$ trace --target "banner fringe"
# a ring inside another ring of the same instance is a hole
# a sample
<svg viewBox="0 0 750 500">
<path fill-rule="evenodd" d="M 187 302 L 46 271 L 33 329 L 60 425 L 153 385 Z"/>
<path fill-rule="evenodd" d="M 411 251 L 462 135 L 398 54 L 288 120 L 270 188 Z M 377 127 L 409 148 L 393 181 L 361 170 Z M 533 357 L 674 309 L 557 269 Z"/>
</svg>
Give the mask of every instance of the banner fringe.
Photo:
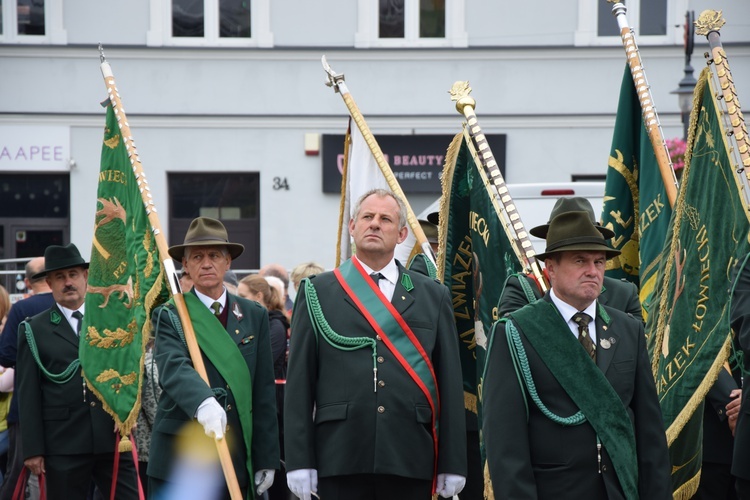
<svg viewBox="0 0 750 500">
<path fill-rule="evenodd" d="M 485 500 L 494 500 L 494 492 L 490 476 L 489 468 L 487 463 L 485 463 L 484 472 L 483 477 L 484 475 L 484 496 Z"/>
<path fill-rule="evenodd" d="M 439 210 L 438 238 L 439 242 L 437 267 L 439 280 L 444 283 L 445 259 L 447 240 L 447 232 L 452 186 L 452 181 L 457 158 L 461 147 L 463 132 L 456 134 L 450 144 L 446 153 L 441 180 L 442 195 L 440 199 Z"/>
<path fill-rule="evenodd" d="M 345 138 L 344 145 L 344 161 L 341 185 L 341 192 L 339 212 L 339 218 L 336 250 L 335 267 L 338 267 L 342 261 L 341 249 L 342 239 L 342 231 L 345 223 L 344 218 L 344 211 L 347 195 L 346 191 L 348 183 L 349 151 L 351 140 L 350 132 L 351 126 L 351 119 L 350 119 Z"/>
</svg>

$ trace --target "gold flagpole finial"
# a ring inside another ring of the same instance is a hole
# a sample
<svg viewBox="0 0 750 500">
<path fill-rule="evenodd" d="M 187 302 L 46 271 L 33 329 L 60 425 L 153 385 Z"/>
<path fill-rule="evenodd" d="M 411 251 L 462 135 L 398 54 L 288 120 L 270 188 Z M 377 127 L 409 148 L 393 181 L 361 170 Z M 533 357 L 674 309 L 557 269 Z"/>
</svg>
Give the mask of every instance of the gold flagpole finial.
<svg viewBox="0 0 750 500">
<path fill-rule="evenodd" d="M 722 11 L 706 10 L 701 13 L 699 17 L 695 22 L 696 34 L 703 36 L 707 36 L 710 32 L 714 31 L 718 32 L 720 29 L 726 22 L 722 15 Z"/>
<path fill-rule="evenodd" d="M 470 106 L 474 110 L 476 106 L 476 102 L 473 98 L 469 96 L 472 90 L 468 81 L 456 81 L 453 85 L 449 92 L 452 101 L 456 101 L 456 108 L 459 113 L 463 114 L 463 108 L 466 106 Z"/>
</svg>

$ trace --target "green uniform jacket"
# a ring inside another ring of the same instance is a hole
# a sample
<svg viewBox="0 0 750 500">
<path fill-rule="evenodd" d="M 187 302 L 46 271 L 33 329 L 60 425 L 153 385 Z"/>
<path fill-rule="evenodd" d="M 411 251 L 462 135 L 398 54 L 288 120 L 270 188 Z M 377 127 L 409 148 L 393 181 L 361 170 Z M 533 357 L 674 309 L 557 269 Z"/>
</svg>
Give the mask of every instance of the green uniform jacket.
<svg viewBox="0 0 750 500">
<path fill-rule="evenodd" d="M 743 353 L 743 368 L 745 372 L 750 371 L 750 267 L 747 256 L 737 270 L 736 280 L 731 298 L 730 314 L 731 326 L 739 340 Z M 750 391 L 746 386 L 742 394 L 741 409 L 735 431 L 732 470 L 732 474 L 747 481 L 750 480 Z"/>
<path fill-rule="evenodd" d="M 113 454 L 115 449 L 114 421 L 104 410 L 98 398 L 90 391 L 84 389 L 80 368 L 71 379 L 63 384 L 54 383 L 42 373 L 30 351 L 23 322 L 18 330 L 18 353 L 16 371 L 20 418 L 23 459 L 38 456 L 84 454 Z M 79 356 L 79 339 L 60 309 L 57 305 L 27 320 L 30 324 L 42 364 L 49 373 L 60 374 Z"/>
<path fill-rule="evenodd" d="M 542 413 L 534 402 L 528 397 L 529 416 L 525 412 L 524 398 L 509 350 L 503 327 L 495 330 L 488 355 L 483 388 L 483 435 L 495 498 L 512 499 L 555 499 L 560 498 L 623 499 L 623 493 L 606 449 L 602 449 L 601 474 L 598 466 L 596 433 L 588 422 L 575 426 L 563 426 L 554 422 Z M 608 325 L 599 314 L 596 319 L 597 339 L 607 338 L 611 345 L 607 350 L 598 342 L 596 364 L 619 396 L 632 422 L 635 434 L 640 498 L 644 500 L 672 499 L 669 457 L 662 418 L 646 346 L 643 324 L 619 310 L 603 306 L 610 319 Z M 541 401 L 554 413 L 565 418 L 575 414 L 578 408 L 554 377 L 519 328 L 528 359 L 530 371 Z M 531 308 L 550 307 L 542 302 L 536 302 L 524 307 Z M 560 335 L 573 335 L 567 327 Z M 543 300 L 551 301 L 548 293 Z"/>
<path fill-rule="evenodd" d="M 600 304 L 608 306 L 630 314 L 642 321 L 642 312 L 636 285 L 628 281 L 605 276 L 601 293 L 597 299 Z M 499 317 L 503 317 L 508 313 L 515 311 L 529 303 L 519 281 L 521 279 L 525 279 L 533 291 L 537 299 L 542 298 L 542 293 L 532 278 L 526 275 L 512 275 L 507 280 L 498 303 L 498 311 Z"/>
<path fill-rule="evenodd" d="M 159 383 L 163 390 L 157 408 L 149 456 L 148 475 L 163 480 L 168 480 L 174 461 L 175 438 L 186 423 L 193 420 L 198 407 L 206 398 L 214 396 L 213 388 L 223 389 L 217 399 L 225 409 L 227 414 L 226 438 L 240 487 L 245 489 L 253 483 L 246 470 L 246 451 L 242 437 L 237 432 L 241 427 L 233 394 L 215 367 L 204 354 L 203 359 L 211 386 L 207 386 L 194 369 L 186 345 L 174 327 L 166 305 L 155 309 L 153 316 L 156 338 L 154 354 L 159 376 Z M 228 316 L 227 332 L 235 342 L 247 364 L 253 386 L 252 463 L 255 471 L 263 469 L 278 469 L 280 465 L 275 397 L 275 387 L 270 343 L 267 311 L 259 304 L 227 293 Z M 234 314 L 237 306 L 241 312 L 241 318 Z"/>
<path fill-rule="evenodd" d="M 308 313 L 304 281 L 296 299 L 291 329 L 291 342 L 285 401 L 285 445 L 287 469 L 317 468 L 319 478 L 352 474 L 390 474 L 425 480 L 433 479 L 434 461 L 430 407 L 424 395 L 382 341 L 377 342 L 378 388 L 374 393 L 372 349 L 368 346 L 354 351 L 339 350 L 314 332 Z M 399 264 L 400 276 L 391 302 L 413 331 L 433 364 L 440 397 L 439 439 L 437 472 L 466 475 L 466 439 L 462 379 L 457 336 L 448 288 L 417 272 L 408 272 Z M 372 328 L 343 290 L 331 271 L 311 278 L 326 319 L 335 332 L 346 337 L 376 337 Z M 408 292 L 402 284 L 403 275 L 408 273 L 414 287 Z"/>
</svg>

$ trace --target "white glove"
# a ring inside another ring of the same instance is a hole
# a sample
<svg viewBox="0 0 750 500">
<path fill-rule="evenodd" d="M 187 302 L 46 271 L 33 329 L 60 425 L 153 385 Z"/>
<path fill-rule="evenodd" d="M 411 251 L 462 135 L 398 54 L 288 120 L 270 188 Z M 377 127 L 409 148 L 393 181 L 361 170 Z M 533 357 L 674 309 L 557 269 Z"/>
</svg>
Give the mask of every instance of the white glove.
<svg viewBox="0 0 750 500">
<path fill-rule="evenodd" d="M 311 500 L 311 492 L 317 493 L 318 480 L 317 469 L 299 469 L 293 471 L 287 472 L 287 483 L 291 492 L 301 500 Z"/>
<path fill-rule="evenodd" d="M 436 493 L 445 498 L 451 498 L 461 492 L 465 486 L 466 478 L 459 475 L 446 473 L 438 474 L 437 481 Z"/>
<path fill-rule="evenodd" d="M 270 488 L 273 483 L 275 475 L 275 470 L 271 469 L 263 469 L 256 472 L 254 477 L 254 481 L 257 488 L 256 492 L 258 496 L 262 496 L 264 492 Z"/>
<path fill-rule="evenodd" d="M 209 437 L 213 437 L 218 440 L 224 437 L 227 421 L 226 412 L 219 404 L 217 400 L 213 397 L 209 397 L 200 404 L 196 412 L 196 418 L 203 427 L 205 432 Z"/>
</svg>

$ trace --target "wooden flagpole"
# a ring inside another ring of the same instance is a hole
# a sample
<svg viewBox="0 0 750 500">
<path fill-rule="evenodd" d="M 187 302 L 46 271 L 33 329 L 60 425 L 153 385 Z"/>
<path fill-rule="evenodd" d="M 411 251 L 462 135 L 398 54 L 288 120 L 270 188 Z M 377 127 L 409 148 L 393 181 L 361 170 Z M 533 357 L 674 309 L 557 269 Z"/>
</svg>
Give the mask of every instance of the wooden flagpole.
<svg viewBox="0 0 750 500">
<path fill-rule="evenodd" d="M 611 11 L 616 18 L 619 28 L 628 63 L 641 107 L 644 124 L 654 151 L 665 188 L 666 194 L 670 207 L 674 207 L 677 194 L 677 188 L 678 184 L 658 116 L 637 45 L 634 32 L 629 26 L 626 15 L 627 10 L 624 4 L 616 2 Z M 608 2 L 613 3 L 617 0 L 607 0 Z"/>
<path fill-rule="evenodd" d="M 99 45 L 101 65 L 101 69 L 107 89 L 109 99 L 117 119 L 121 137 L 124 143 L 132 166 L 134 177 L 138 185 L 155 240 L 175 304 L 183 327 L 185 339 L 192 362 L 195 370 L 208 385 L 208 377 L 189 314 L 182 293 L 174 264 L 168 253 L 168 245 L 162 232 L 156 208 L 134 143 L 129 125 L 115 82 L 112 70 L 105 57 L 101 45 Z M 242 495 L 231 458 L 226 440 L 222 438 L 215 441 L 221 464 L 230 494 L 232 500 L 242 500 Z"/>
<path fill-rule="evenodd" d="M 456 110 L 467 119 L 464 134 L 473 156 L 477 161 L 479 170 L 485 180 L 485 185 L 508 238 L 515 253 L 525 272 L 533 275 L 543 292 L 549 289 L 549 284 L 537 258 L 531 240 L 518 212 L 486 138 L 479 125 L 475 111 L 476 101 L 470 96 L 471 88 L 468 81 L 457 81 L 449 91 L 452 100 L 456 102 Z"/>
</svg>

